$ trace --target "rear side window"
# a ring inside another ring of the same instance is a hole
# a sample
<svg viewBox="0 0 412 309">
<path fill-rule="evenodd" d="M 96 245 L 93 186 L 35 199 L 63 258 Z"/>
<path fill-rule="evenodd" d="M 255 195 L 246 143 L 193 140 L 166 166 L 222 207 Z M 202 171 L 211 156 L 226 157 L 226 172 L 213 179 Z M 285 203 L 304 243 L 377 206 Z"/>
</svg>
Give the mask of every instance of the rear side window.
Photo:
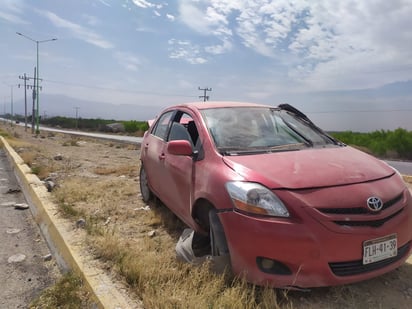
<svg viewBox="0 0 412 309">
<path fill-rule="evenodd" d="M 162 140 L 166 140 L 167 138 L 168 129 L 170 125 L 171 121 L 171 118 L 173 114 L 173 111 L 170 111 L 160 116 L 160 117 L 156 123 L 151 133 L 152 134 L 162 139 Z"/>
</svg>

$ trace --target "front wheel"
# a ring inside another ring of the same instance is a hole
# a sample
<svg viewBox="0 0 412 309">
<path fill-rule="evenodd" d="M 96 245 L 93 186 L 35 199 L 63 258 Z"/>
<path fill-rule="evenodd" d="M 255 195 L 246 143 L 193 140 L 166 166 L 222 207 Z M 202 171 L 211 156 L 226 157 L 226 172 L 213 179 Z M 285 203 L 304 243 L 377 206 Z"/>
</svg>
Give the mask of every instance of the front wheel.
<svg viewBox="0 0 412 309">
<path fill-rule="evenodd" d="M 148 184 L 148 180 L 146 172 L 144 168 L 143 164 L 141 164 L 139 176 L 140 184 L 140 190 L 142 198 L 145 203 L 147 203 L 152 199 L 153 195 L 153 194 L 150 189 Z"/>
<path fill-rule="evenodd" d="M 221 223 L 216 211 L 214 209 L 209 211 L 209 225 L 210 235 L 211 255 L 213 262 L 213 270 L 218 273 L 222 273 L 226 270 L 230 270 L 231 267 L 230 262 L 230 255 L 229 250 L 222 223 Z"/>
</svg>

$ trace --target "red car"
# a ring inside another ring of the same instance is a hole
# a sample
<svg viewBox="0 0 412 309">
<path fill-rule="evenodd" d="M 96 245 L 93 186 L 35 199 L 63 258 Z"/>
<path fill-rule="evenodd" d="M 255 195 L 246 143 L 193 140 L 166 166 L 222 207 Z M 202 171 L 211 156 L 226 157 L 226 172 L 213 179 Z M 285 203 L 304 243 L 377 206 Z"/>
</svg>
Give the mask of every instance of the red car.
<svg viewBox="0 0 412 309">
<path fill-rule="evenodd" d="M 287 288 L 305 288 L 352 283 L 381 275 L 401 266 L 411 253 L 412 229 L 412 197 L 399 173 L 384 162 L 335 140 L 316 126 L 301 112 L 286 103 L 276 107 L 247 103 L 225 102 L 198 102 L 169 107 L 159 115 L 142 140 L 140 182 L 142 198 L 147 202 L 154 195 L 199 235 L 204 234 L 210 244 L 210 255 L 230 257 L 231 270 L 236 275 L 244 276 L 250 283 Z"/>
</svg>

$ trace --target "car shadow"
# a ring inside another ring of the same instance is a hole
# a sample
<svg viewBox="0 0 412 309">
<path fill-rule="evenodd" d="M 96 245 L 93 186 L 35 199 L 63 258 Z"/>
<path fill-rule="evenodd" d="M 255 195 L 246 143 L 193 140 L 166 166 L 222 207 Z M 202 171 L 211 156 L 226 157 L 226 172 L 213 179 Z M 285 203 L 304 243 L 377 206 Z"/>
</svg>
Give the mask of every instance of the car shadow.
<svg viewBox="0 0 412 309">
<path fill-rule="evenodd" d="M 158 225 L 165 229 L 170 236 L 177 241 L 179 237 L 187 226 L 159 199 L 155 196 L 148 204 L 155 215 L 159 220 Z"/>
</svg>

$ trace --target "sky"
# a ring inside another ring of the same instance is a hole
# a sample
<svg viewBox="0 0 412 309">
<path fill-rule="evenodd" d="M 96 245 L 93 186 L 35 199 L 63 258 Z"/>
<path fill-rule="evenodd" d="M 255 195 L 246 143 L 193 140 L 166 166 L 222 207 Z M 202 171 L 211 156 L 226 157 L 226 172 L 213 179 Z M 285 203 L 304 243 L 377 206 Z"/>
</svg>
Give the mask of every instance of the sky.
<svg viewBox="0 0 412 309">
<path fill-rule="evenodd" d="M 165 107 L 179 103 L 201 101 L 206 93 L 210 100 L 241 101 L 274 105 L 288 103 L 298 108 L 324 129 L 362 131 L 405 129 L 412 131 L 412 0 L 329 1 L 325 0 L 225 0 L 158 0 L 0 0 L 0 103 L 7 113 L 12 104 L 16 114 L 24 108 L 24 94 L 21 76 L 33 77 L 38 45 L 39 49 L 39 72 L 41 80 L 40 113 L 54 116 L 60 107 L 88 118 L 98 118 L 106 116 L 105 112 L 122 120 L 144 120 L 153 118 Z M 198 89 L 211 89 L 205 92 Z"/>
</svg>

